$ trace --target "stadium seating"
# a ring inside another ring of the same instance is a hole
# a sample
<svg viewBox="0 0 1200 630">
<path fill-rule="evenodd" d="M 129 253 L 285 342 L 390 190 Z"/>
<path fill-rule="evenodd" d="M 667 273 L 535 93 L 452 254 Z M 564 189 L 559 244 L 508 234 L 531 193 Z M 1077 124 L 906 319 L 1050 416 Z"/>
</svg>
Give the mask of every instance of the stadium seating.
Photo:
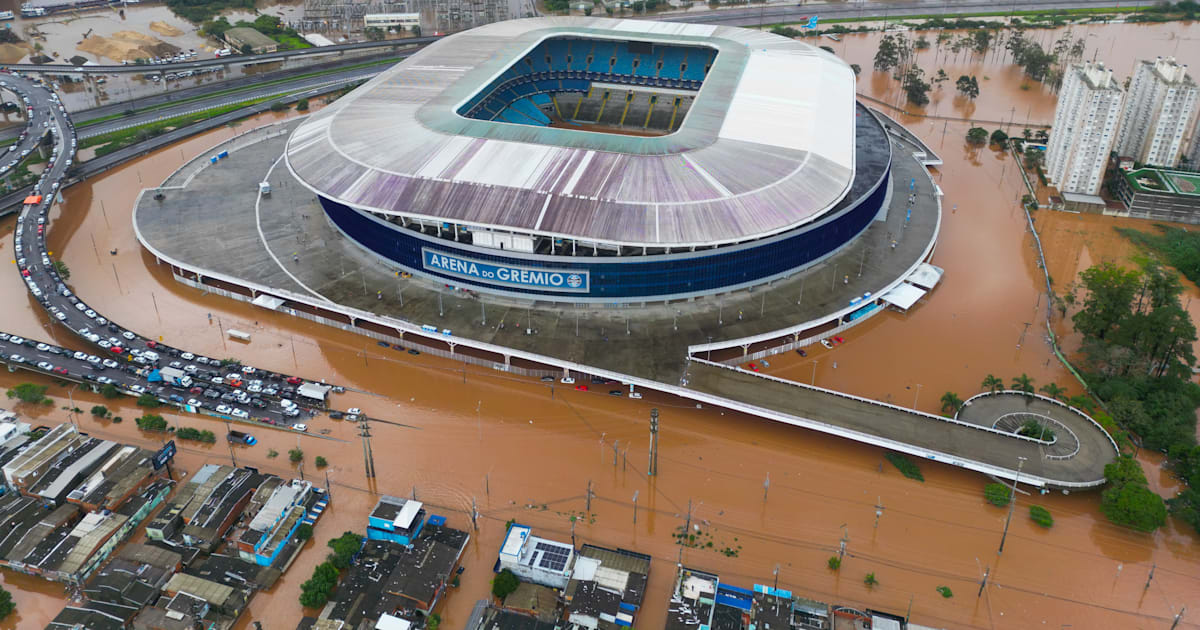
<svg viewBox="0 0 1200 630">
<path fill-rule="evenodd" d="M 525 124 L 548 125 L 551 121 L 537 106 L 550 104 L 549 95 L 563 92 L 588 94 L 594 81 L 609 83 L 691 90 L 698 90 L 715 57 L 715 51 L 705 48 L 636 43 L 576 39 L 560 37 L 546 40 L 494 79 L 491 84 L 469 99 L 458 111 L 468 117 Z M 655 120 L 668 116 L 663 107 L 649 108 L 649 104 L 638 101 L 628 107 L 613 108 L 624 118 L 631 116 L 645 120 L 649 111 Z M 676 115 L 680 113 L 673 106 L 669 109 Z M 606 120 L 611 112 L 604 111 Z M 677 127 L 678 123 L 670 124 L 666 126 Z"/>
</svg>

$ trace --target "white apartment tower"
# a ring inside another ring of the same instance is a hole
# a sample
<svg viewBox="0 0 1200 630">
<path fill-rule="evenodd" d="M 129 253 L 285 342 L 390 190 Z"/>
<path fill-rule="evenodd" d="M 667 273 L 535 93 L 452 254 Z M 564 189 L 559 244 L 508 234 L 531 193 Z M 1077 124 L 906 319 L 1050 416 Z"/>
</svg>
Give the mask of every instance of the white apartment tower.
<svg viewBox="0 0 1200 630">
<path fill-rule="evenodd" d="M 1119 156 L 1132 158 L 1142 164 L 1169 167 L 1176 166 L 1182 151 L 1186 132 L 1191 123 L 1198 95 L 1197 84 L 1187 75 L 1187 66 L 1177 64 L 1174 58 L 1159 58 L 1154 61 L 1144 60 L 1137 64 L 1129 88 L 1115 148 Z"/>
<path fill-rule="evenodd" d="M 1123 95 L 1110 69 L 1105 68 L 1103 63 L 1087 63 L 1071 65 L 1064 77 L 1046 153 L 1046 172 L 1050 183 L 1064 193 L 1095 195 L 1100 191 L 1105 168 L 1116 136 Z"/>
</svg>

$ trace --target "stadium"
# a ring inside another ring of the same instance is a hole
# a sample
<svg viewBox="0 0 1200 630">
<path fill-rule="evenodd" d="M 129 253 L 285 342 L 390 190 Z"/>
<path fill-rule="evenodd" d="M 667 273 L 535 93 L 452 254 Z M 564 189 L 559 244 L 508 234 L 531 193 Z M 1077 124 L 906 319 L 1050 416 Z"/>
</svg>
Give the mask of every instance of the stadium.
<svg viewBox="0 0 1200 630">
<path fill-rule="evenodd" d="M 771 34 L 732 27 L 594 18 L 534 18 L 492 24 L 443 38 L 310 117 L 290 136 L 284 158 L 293 176 L 317 196 L 328 220 L 347 238 L 399 271 L 481 293 L 548 302 L 634 303 L 695 298 L 764 284 L 796 273 L 840 251 L 887 211 L 892 153 L 883 123 L 855 99 L 855 75 L 847 64 L 815 46 Z"/>
</svg>

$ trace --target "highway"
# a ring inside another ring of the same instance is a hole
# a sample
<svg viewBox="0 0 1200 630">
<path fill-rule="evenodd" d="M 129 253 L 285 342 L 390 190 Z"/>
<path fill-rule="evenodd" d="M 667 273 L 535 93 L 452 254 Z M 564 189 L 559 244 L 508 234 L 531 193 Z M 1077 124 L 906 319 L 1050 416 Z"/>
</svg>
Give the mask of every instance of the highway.
<svg viewBox="0 0 1200 630">
<path fill-rule="evenodd" d="M 1059 2 L 1035 0 L 918 0 L 886 1 L 874 0 L 864 1 L 848 0 L 837 4 L 798 2 L 794 4 L 765 4 L 755 7 L 723 9 L 707 11 L 672 13 L 653 17 L 660 21 L 717 24 L 729 26 L 754 26 L 784 23 L 798 23 L 816 14 L 821 20 L 896 16 L 899 20 L 906 15 L 939 15 L 1004 11 L 1067 9 L 1130 6 L 1130 0 L 1122 2 L 1107 0 L 1080 0 Z M 1143 5 L 1153 4 L 1148 0 Z"/>
<path fill-rule="evenodd" d="M 14 234 L 14 256 L 17 268 L 32 295 L 56 322 L 97 350 L 84 353 L 0 332 L 0 357 L 9 367 L 30 369 L 68 379 L 89 382 L 97 388 L 110 383 L 128 395 L 151 393 L 162 402 L 225 419 L 248 421 L 300 431 L 308 430 L 303 421 L 324 404 L 315 402 L 302 405 L 291 402 L 304 379 L 238 364 L 229 365 L 162 344 L 112 322 L 92 309 L 70 290 L 56 269 L 46 250 L 49 210 L 72 165 L 77 139 L 71 120 L 59 104 L 57 96 L 40 81 L 5 73 L 0 76 L 14 90 L 28 98 L 34 111 L 28 136 L 41 138 L 47 134 L 54 148 L 46 169 L 33 188 L 34 196 L 22 208 Z M 165 367 L 178 368 L 186 377 L 169 384 L 160 380 L 158 369 Z"/>
</svg>

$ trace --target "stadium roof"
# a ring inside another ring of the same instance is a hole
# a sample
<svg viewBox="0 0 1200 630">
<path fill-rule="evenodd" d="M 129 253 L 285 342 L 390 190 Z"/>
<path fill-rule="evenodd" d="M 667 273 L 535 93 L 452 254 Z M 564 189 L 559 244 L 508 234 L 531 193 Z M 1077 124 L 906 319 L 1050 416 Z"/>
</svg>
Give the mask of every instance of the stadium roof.
<svg viewBox="0 0 1200 630">
<path fill-rule="evenodd" d="M 777 233 L 814 220 L 835 206 L 849 191 L 855 168 L 855 77 L 848 64 L 814 46 L 777 35 L 733 27 L 600 18 L 547 17 L 500 22 L 449 36 L 427 47 L 310 117 L 291 137 L 286 154 L 290 170 L 312 191 L 355 208 L 481 227 L 623 245 L 684 246 L 738 242 Z M 546 38 L 564 36 L 716 47 L 718 55 L 679 131 L 665 136 L 642 137 L 467 119 L 454 110 Z"/>
</svg>

